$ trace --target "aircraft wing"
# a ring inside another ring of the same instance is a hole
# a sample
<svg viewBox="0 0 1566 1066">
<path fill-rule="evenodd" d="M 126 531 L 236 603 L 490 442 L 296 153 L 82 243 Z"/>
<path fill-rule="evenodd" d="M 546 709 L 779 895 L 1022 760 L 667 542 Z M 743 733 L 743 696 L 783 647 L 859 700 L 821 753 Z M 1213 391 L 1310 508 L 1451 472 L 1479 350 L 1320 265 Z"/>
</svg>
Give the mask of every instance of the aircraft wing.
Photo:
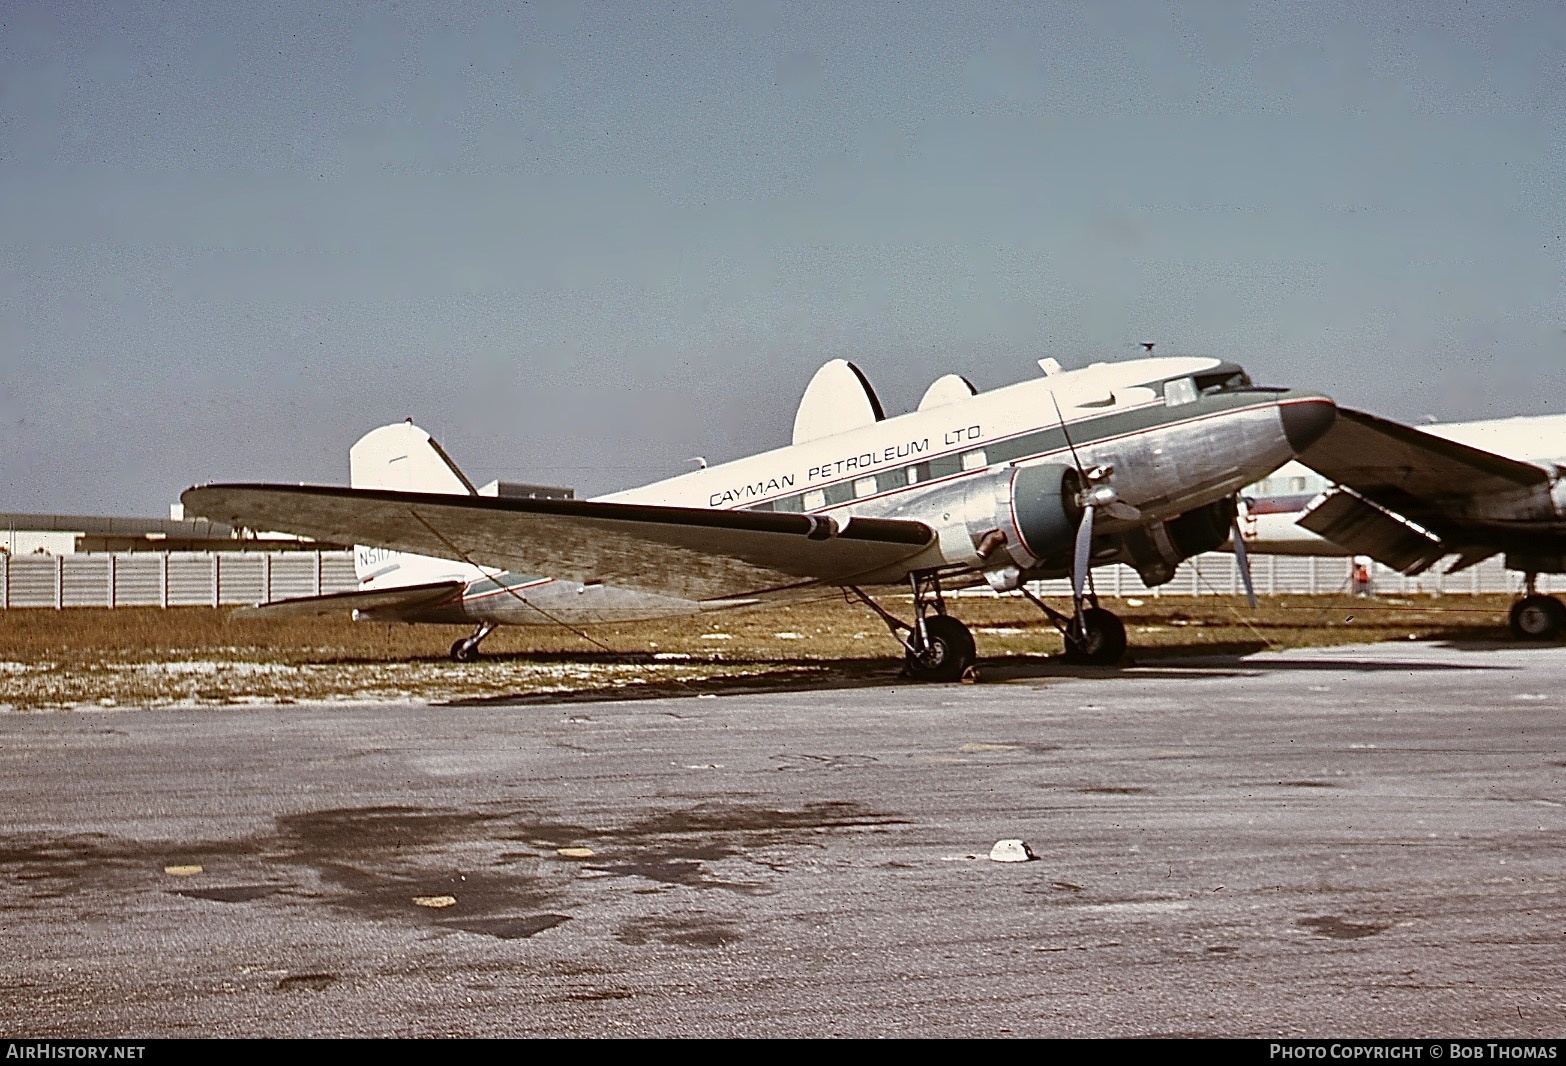
<svg viewBox="0 0 1566 1066">
<path fill-rule="evenodd" d="M 351 610 L 428 608 L 457 594 L 466 586 L 460 579 L 381 589 L 347 591 L 316 596 L 291 598 L 239 609 L 234 617 L 245 619 L 312 616 L 339 613 Z"/>
<path fill-rule="evenodd" d="M 821 584 L 847 584 L 921 553 L 936 537 L 922 522 L 857 517 L 841 524 L 820 516 L 554 499 L 516 499 L 317 486 L 218 484 L 187 489 L 181 498 L 188 512 L 228 520 L 244 528 L 286 531 L 330 542 L 362 544 L 581 582 L 636 588 L 699 601 L 764 595 Z"/>
<path fill-rule="evenodd" d="M 1439 508 L 1439 502 L 1514 491 L 1548 483 L 1550 475 L 1544 468 L 1446 439 L 1406 425 L 1340 406 L 1337 419 L 1324 435 L 1302 453 L 1299 460 L 1334 481 L 1382 503 L 1382 496 L 1399 493 L 1430 501 Z"/>
<path fill-rule="evenodd" d="M 1517 496 L 1550 484 L 1551 473 L 1543 467 L 1452 441 L 1404 424 L 1341 406 L 1333 426 L 1299 456 L 1299 460 L 1337 484 L 1339 488 L 1312 506 L 1299 524 L 1357 554 L 1364 554 L 1410 574 L 1421 571 L 1449 552 L 1494 540 L 1494 528 L 1474 519 L 1476 501 L 1492 496 Z"/>
</svg>

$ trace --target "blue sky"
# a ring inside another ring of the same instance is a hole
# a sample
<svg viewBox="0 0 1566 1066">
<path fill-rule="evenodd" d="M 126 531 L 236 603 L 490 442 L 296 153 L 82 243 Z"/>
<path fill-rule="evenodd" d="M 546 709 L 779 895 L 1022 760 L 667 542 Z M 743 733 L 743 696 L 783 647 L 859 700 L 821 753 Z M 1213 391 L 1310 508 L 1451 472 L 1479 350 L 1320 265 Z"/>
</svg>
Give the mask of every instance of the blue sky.
<svg viewBox="0 0 1566 1066">
<path fill-rule="evenodd" d="M 159 514 L 186 484 L 209 480 L 345 481 L 347 446 L 369 427 L 413 415 L 475 476 L 569 483 L 588 495 L 679 473 L 697 452 L 717 461 L 786 443 L 798 397 L 818 364 L 842 356 L 864 368 L 890 411 L 907 410 L 934 377 L 956 370 L 987 388 L 1026 378 L 1046 354 L 1068 365 L 1135 356 L 1137 342 L 1238 360 L 1260 380 L 1308 387 L 1392 417 L 1449 419 L 1566 411 L 1566 9 L 1555 3 L 1236 4 L 467 3 L 440 12 L 409 4 L 7 3 L 0 19 L 0 510 Z"/>
</svg>

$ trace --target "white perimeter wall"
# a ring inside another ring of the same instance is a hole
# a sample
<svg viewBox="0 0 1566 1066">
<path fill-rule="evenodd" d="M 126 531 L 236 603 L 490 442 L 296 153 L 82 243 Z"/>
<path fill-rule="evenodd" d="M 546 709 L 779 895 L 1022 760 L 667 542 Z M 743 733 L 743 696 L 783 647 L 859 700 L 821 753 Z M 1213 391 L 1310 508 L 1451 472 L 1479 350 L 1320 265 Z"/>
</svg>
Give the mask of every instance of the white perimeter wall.
<svg viewBox="0 0 1566 1066">
<path fill-rule="evenodd" d="M 105 553 L 0 556 L 0 608 L 46 607 L 211 606 L 245 605 L 356 589 L 352 552 Z M 1182 564 L 1172 582 L 1149 591 L 1131 569 L 1120 565 L 1095 569 L 1094 579 L 1099 596 L 1232 595 L 1244 591 L 1233 555 L 1212 552 Z M 1253 574 L 1258 594 L 1351 594 L 1352 560 L 1341 557 L 1253 556 Z M 1522 575 L 1506 571 L 1498 557 L 1450 577 L 1433 571 L 1410 579 L 1378 565 L 1373 568 L 1373 589 L 1378 595 L 1516 593 L 1522 589 Z M 1033 584 L 1040 596 L 1069 597 L 1068 579 Z M 1541 591 L 1566 591 L 1566 576 L 1544 574 L 1539 581 Z"/>
<path fill-rule="evenodd" d="M 84 553 L 56 556 L 0 556 L 0 605 L 6 608 L 39 607 L 219 606 L 252 604 L 356 589 L 352 552 L 171 552 L 135 552 L 131 553 Z"/>
</svg>

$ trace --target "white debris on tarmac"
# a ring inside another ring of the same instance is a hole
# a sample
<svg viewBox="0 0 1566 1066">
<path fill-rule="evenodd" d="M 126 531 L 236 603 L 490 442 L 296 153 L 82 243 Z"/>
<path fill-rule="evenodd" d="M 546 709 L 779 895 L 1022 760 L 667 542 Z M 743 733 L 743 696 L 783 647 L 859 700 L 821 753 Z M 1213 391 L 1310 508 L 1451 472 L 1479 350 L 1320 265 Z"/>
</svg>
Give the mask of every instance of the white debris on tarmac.
<svg viewBox="0 0 1566 1066">
<path fill-rule="evenodd" d="M 1025 842 L 1019 839 L 1003 839 L 996 842 L 990 852 L 989 857 L 992 861 L 1010 863 L 1026 862 L 1037 858 Z"/>
</svg>

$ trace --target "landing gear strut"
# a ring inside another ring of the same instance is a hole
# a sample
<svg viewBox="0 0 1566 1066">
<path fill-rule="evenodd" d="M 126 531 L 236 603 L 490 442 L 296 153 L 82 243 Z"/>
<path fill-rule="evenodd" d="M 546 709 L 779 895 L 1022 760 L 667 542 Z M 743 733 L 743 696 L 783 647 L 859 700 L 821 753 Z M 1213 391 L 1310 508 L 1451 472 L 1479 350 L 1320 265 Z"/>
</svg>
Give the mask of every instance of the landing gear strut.
<svg viewBox="0 0 1566 1066">
<path fill-rule="evenodd" d="M 892 616 L 857 587 L 848 586 L 848 590 L 882 619 L 905 650 L 905 671 L 915 680 L 948 682 L 960 680 L 976 660 L 976 646 L 971 632 L 965 624 L 947 614 L 937 575 L 910 575 L 909 579 L 914 595 L 915 621 L 911 624 Z"/>
<path fill-rule="evenodd" d="M 471 636 L 459 639 L 453 643 L 450 649 L 450 656 L 455 662 L 466 663 L 473 662 L 479 658 L 479 643 L 497 627 L 495 622 L 482 622 Z"/>
<path fill-rule="evenodd" d="M 1045 614 L 1060 632 L 1065 644 L 1065 657 L 1068 662 L 1087 665 L 1113 665 L 1123 657 L 1127 648 L 1127 638 L 1124 625 L 1116 615 L 1100 606 L 1096 594 L 1089 589 L 1082 596 L 1074 596 L 1074 614 L 1067 615 L 1055 610 L 1021 585 L 1018 590 Z"/>
<path fill-rule="evenodd" d="M 1537 593 L 1536 588 L 1537 575 L 1529 572 L 1526 576 L 1526 595 L 1512 606 L 1509 618 L 1511 631 L 1518 639 L 1541 641 L 1556 640 L 1566 633 L 1566 604 L 1553 596 Z"/>
</svg>

